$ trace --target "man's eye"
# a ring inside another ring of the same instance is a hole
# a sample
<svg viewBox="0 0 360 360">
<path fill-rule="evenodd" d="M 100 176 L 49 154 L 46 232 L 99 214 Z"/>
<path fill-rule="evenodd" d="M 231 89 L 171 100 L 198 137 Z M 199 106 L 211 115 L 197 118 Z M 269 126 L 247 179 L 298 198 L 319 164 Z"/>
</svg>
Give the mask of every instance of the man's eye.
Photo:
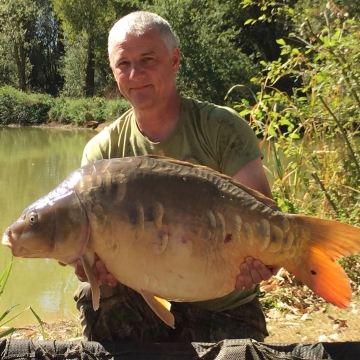
<svg viewBox="0 0 360 360">
<path fill-rule="evenodd" d="M 143 57 L 143 62 L 150 62 L 154 59 L 150 57 L 145 57 L 144 59 Z"/>
<path fill-rule="evenodd" d="M 118 63 L 118 67 L 124 67 L 128 66 L 129 62 L 125 61 L 122 61 Z"/>
</svg>

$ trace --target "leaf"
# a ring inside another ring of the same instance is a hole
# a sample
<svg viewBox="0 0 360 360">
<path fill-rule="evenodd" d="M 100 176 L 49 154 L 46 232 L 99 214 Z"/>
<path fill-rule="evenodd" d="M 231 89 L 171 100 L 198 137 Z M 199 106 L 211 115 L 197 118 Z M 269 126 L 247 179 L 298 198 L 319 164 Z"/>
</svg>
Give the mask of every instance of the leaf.
<svg viewBox="0 0 360 360">
<path fill-rule="evenodd" d="M 250 19 L 249 19 L 245 21 L 244 24 L 244 25 L 253 24 L 254 24 L 256 20 Z"/>
<path fill-rule="evenodd" d="M 19 305 L 19 304 L 15 305 L 14 305 L 9 308 L 1 315 L 0 316 L 0 322 L 10 313 L 13 308 Z M 2 323 L 4 324 L 0 324 L 3 325 L 6 323 Z M 7 323 L 9 321 L 5 322 Z"/>
<path fill-rule="evenodd" d="M 4 331 L 0 332 L 0 339 L 8 335 L 9 335 L 15 331 L 17 331 L 15 330 L 17 329 L 12 327 Z"/>
<path fill-rule="evenodd" d="M 10 263 L 9 263 L 1 274 L 0 277 L 0 298 L 4 291 L 6 286 L 6 284 L 10 275 L 11 269 L 12 269 L 13 261 L 13 257 Z"/>
<path fill-rule="evenodd" d="M 42 334 L 43 340 L 46 340 L 46 334 L 43 326 L 43 322 L 37 314 L 32 308 L 30 305 L 30 309 L 33 314 L 38 322 L 41 328 L 41 332 Z"/>
</svg>

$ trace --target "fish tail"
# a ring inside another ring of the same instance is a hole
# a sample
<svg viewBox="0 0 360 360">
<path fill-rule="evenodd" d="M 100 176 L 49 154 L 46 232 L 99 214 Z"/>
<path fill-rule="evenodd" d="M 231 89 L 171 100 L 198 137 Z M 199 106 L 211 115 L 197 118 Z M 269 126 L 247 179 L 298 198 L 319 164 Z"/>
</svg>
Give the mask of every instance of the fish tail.
<svg viewBox="0 0 360 360">
<path fill-rule="evenodd" d="M 296 265 L 294 262 L 286 268 L 291 272 L 317 294 L 327 301 L 340 308 L 346 308 L 350 305 L 351 295 L 351 289 L 349 280 L 345 272 L 339 264 L 335 260 L 343 257 L 352 255 L 360 252 L 360 228 L 335 221 L 296 215 L 296 216 L 307 230 L 308 237 L 303 245 L 302 255 Z"/>
</svg>

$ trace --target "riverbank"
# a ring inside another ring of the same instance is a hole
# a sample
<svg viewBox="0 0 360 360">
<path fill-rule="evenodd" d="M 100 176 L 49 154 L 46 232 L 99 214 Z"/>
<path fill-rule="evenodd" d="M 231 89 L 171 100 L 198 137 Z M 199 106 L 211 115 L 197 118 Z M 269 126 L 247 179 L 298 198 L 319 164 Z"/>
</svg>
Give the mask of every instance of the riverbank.
<svg viewBox="0 0 360 360">
<path fill-rule="evenodd" d="M 101 123 L 96 123 L 94 126 L 93 122 L 89 122 L 89 123 L 82 126 L 76 125 L 71 123 L 69 124 L 65 124 L 53 121 L 37 125 L 32 125 L 30 126 L 35 128 L 54 129 L 67 129 L 72 130 L 76 129 L 87 130 L 91 131 L 94 130 L 98 132 L 104 129 L 104 128 L 109 125 L 114 121 L 110 121 Z M 22 125 L 10 124 L 8 125 L 2 125 L 2 127 L 6 127 L 15 128 L 23 127 Z"/>
</svg>

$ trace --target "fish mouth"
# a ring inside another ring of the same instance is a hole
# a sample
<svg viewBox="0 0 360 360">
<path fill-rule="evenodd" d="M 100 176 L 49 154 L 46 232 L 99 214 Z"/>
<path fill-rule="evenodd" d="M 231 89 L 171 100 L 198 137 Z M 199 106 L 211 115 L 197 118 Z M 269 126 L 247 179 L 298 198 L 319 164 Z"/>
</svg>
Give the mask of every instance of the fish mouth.
<svg viewBox="0 0 360 360">
<path fill-rule="evenodd" d="M 7 229 L 2 238 L 2 244 L 11 249 L 13 256 L 19 256 L 19 254 L 21 251 L 21 247 L 13 238 L 10 229 Z"/>
<path fill-rule="evenodd" d="M 12 243 L 10 239 L 10 236 L 9 236 L 5 233 L 2 238 L 2 245 L 4 245 L 10 248 L 12 248 Z"/>
<path fill-rule="evenodd" d="M 15 257 L 29 258 L 38 257 L 43 257 L 40 253 L 35 250 L 29 249 L 23 246 L 17 241 L 16 237 L 14 238 L 12 233 L 10 229 L 7 229 L 2 238 L 1 244 L 11 249 L 12 255 Z"/>
</svg>

